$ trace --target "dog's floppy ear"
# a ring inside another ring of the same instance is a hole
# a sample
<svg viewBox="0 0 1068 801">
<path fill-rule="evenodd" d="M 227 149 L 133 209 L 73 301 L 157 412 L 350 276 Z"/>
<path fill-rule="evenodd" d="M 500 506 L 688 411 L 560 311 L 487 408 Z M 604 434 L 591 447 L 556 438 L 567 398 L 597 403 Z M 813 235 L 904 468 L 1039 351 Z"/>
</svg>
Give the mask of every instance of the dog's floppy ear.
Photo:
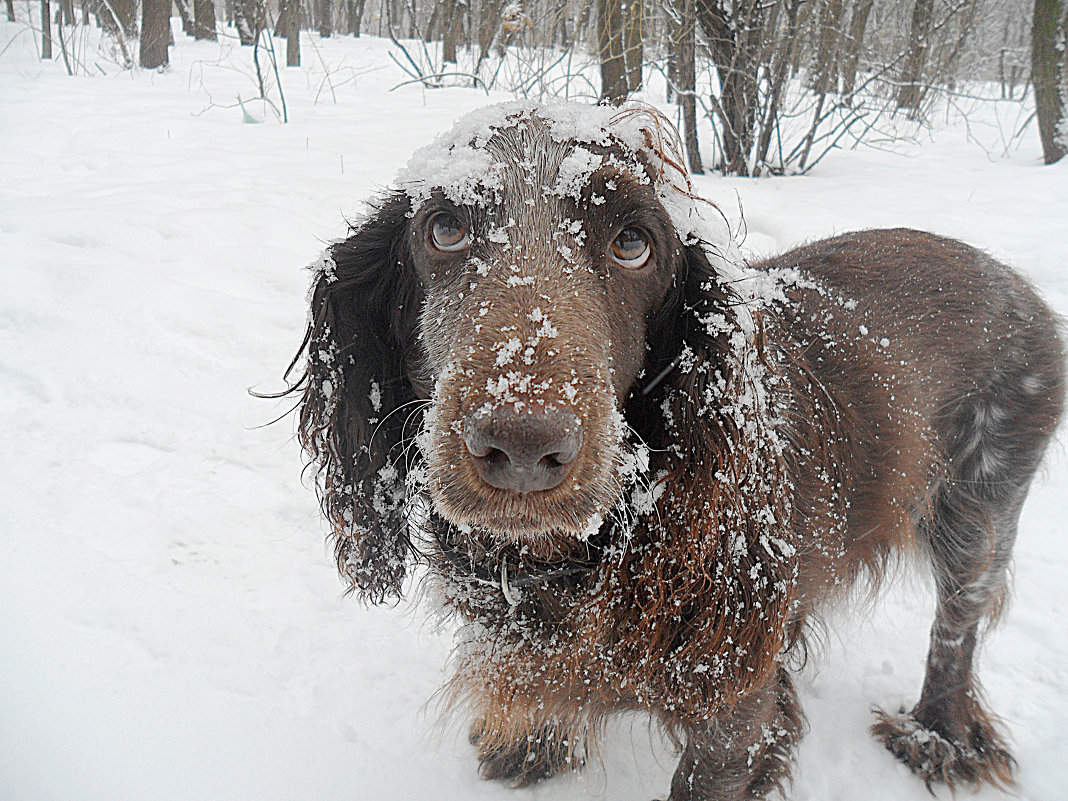
<svg viewBox="0 0 1068 801">
<path fill-rule="evenodd" d="M 740 299 L 717 273 L 702 244 L 684 247 L 676 273 L 678 280 L 661 313 L 650 319 L 650 357 L 668 365 L 666 375 L 649 398 L 661 415 L 648 443 L 660 454 L 654 469 L 667 471 L 655 514 L 647 517 L 644 547 L 634 548 L 626 578 L 638 603 L 632 613 L 627 640 L 655 650 L 675 702 L 683 710 L 699 715 L 731 704 L 772 677 L 781 650 L 796 582 L 796 550 L 791 529 L 784 460 L 773 418 L 777 381 L 768 379 L 774 370 L 763 350 L 760 316 L 740 306 Z M 656 343 L 668 343 L 675 353 L 655 353 Z M 647 371 L 655 376 L 656 362 Z"/>
<path fill-rule="evenodd" d="M 416 399 L 407 371 L 418 358 L 416 329 L 421 293 L 406 241 L 411 203 L 402 192 L 381 198 L 368 219 L 352 229 L 350 237 L 331 246 L 314 269 L 309 325 L 302 348 L 305 368 L 299 425 L 300 441 L 318 471 L 318 488 L 323 511 L 331 527 L 339 572 L 361 598 L 374 603 L 399 596 L 411 549 L 405 510 L 405 463 L 402 443 L 410 410 L 403 407 Z"/>
</svg>

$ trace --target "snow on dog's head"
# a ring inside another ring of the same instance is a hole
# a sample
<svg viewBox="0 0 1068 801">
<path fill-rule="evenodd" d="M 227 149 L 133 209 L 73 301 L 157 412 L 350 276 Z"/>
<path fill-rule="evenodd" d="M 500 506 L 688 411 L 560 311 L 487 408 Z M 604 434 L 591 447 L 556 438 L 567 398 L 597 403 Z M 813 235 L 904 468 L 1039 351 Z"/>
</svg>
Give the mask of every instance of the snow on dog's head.
<svg viewBox="0 0 1068 801">
<path fill-rule="evenodd" d="M 732 252 L 727 229 L 715 212 L 702 217 L 680 155 L 678 135 L 664 116 L 651 109 L 508 103 L 476 111 L 412 156 L 392 191 L 380 199 L 348 239 L 333 246 L 316 275 L 307 355 L 310 390 L 302 422 L 305 445 L 319 460 L 324 504 L 337 536 L 339 565 L 357 588 L 389 592 L 402 575 L 408 537 L 406 501 L 425 491 L 437 516 L 490 548 L 511 546 L 538 559 L 558 559 L 581 546 L 634 497 L 634 482 L 648 482 L 641 442 L 664 449 L 663 430 L 672 422 L 667 375 L 698 366 L 688 343 L 737 335 L 740 320 L 728 298 L 737 270 L 722 255 Z"/>
</svg>

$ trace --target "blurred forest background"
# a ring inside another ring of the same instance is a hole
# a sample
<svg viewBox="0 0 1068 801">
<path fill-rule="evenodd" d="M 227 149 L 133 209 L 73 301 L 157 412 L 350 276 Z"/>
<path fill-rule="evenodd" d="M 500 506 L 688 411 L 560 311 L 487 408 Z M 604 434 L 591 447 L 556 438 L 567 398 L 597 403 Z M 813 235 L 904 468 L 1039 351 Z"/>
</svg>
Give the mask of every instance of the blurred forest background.
<svg viewBox="0 0 1068 801">
<path fill-rule="evenodd" d="M 283 92 L 282 70 L 297 65 L 315 37 L 372 35 L 392 41 L 394 62 L 428 88 L 466 84 L 475 89 L 503 89 L 521 97 L 582 99 L 616 103 L 641 95 L 655 72 L 667 94 L 654 100 L 676 104 L 690 170 L 748 176 L 804 173 L 835 147 L 885 143 L 902 134 L 901 119 L 930 126 L 937 110 L 964 99 L 1011 100 L 1027 106 L 1023 131 L 1036 115 L 1046 163 L 1058 161 L 1068 149 L 1068 0 L 35 0 L 33 0 L 28 0 L 25 12 L 40 33 L 41 58 L 62 58 L 70 74 L 92 71 L 72 46 L 80 27 L 93 26 L 106 32 L 113 61 L 123 68 L 165 68 L 177 26 L 170 23 L 174 12 L 185 35 L 203 39 L 231 37 L 250 49 L 262 100 Z M 697 141 L 700 119 L 711 122 L 712 141 Z M 9 20 L 16 20 L 18 0 L 5 0 Z"/>
</svg>

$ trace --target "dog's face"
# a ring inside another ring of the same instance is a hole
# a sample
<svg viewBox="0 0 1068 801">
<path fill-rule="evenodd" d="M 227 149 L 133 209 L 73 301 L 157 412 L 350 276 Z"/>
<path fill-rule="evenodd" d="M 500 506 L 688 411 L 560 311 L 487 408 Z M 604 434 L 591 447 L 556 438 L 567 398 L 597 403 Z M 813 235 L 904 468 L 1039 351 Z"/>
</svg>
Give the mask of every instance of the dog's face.
<svg viewBox="0 0 1068 801">
<path fill-rule="evenodd" d="M 541 559 L 558 555 L 595 530 L 625 490 L 622 406 L 646 363 L 647 318 L 662 304 L 682 259 L 683 245 L 658 196 L 659 177 L 642 153 L 610 135 L 588 143 L 556 134 L 552 122 L 529 112 L 505 118 L 486 136 L 436 146 L 455 159 L 470 158 L 479 174 L 452 175 L 452 185 L 418 184 L 406 246 L 424 294 L 419 326 L 425 367 L 415 381 L 417 394 L 432 399 L 418 443 L 425 457 L 428 488 L 436 511 L 461 530 L 473 529 L 499 543 L 520 546 Z"/>
</svg>

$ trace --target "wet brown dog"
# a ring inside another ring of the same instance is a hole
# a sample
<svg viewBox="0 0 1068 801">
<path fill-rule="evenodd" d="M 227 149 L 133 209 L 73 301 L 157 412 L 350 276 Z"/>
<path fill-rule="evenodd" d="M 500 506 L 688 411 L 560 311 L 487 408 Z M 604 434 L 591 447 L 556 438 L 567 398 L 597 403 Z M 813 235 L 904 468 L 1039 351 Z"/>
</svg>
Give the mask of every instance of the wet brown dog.
<svg viewBox="0 0 1068 801">
<path fill-rule="evenodd" d="M 360 596 L 374 603 L 400 594 L 408 566 L 421 559 L 444 604 L 466 622 L 447 698 L 473 707 L 472 732 L 485 776 L 523 785 L 579 765 L 607 715 L 645 709 L 684 747 L 670 799 L 756 799 L 785 782 L 803 721 L 789 671 L 805 653 L 807 620 L 859 582 L 878 583 L 894 554 L 909 548 L 928 555 L 939 592 L 925 684 L 913 710 L 880 715 L 874 733 L 929 785 L 1009 784 L 1015 764 L 980 698 L 971 670 L 978 626 L 998 614 L 1021 504 L 1063 407 L 1063 353 L 1054 318 L 1024 278 L 962 243 L 910 230 L 866 231 L 819 242 L 748 268 L 705 239 L 666 123 L 651 112 L 511 105 L 477 113 L 413 158 L 399 186 L 317 264 L 300 380 L 302 441 L 316 467 L 341 573 Z"/>
</svg>

